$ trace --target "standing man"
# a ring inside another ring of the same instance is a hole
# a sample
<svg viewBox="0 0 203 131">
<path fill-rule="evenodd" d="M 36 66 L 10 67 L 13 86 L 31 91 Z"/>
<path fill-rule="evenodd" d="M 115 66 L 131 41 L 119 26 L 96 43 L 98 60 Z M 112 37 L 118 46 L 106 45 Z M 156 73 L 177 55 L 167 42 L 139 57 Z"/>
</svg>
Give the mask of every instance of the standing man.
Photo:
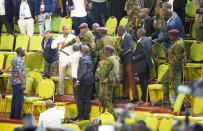
<svg viewBox="0 0 203 131">
<path fill-rule="evenodd" d="M 185 57 L 186 59 L 185 52 L 185 45 L 183 39 L 179 37 L 179 31 L 175 29 L 173 29 L 168 32 L 170 40 L 171 40 L 172 44 L 168 51 L 168 60 L 169 68 L 165 73 L 163 76 L 161 81 L 163 85 L 164 96 L 164 100 L 158 104 L 163 105 L 170 105 L 169 98 L 169 88 L 173 89 L 174 93 L 176 94 L 177 87 L 181 84 L 181 77 L 183 70 L 183 68 L 185 64 Z"/>
<path fill-rule="evenodd" d="M 100 27 L 101 26 L 97 23 L 94 23 L 92 26 L 92 32 L 95 37 L 95 42 L 96 44 L 97 40 L 101 39 L 100 38 L 98 30 Z"/>
<path fill-rule="evenodd" d="M 128 20 L 127 29 L 130 35 L 132 35 L 133 39 L 136 40 L 137 40 L 136 32 L 139 27 L 141 27 L 142 20 L 141 17 L 140 13 L 141 9 L 140 1 L 138 0 L 127 0 L 125 7 L 125 9 L 127 12 Z"/>
<path fill-rule="evenodd" d="M 1 36 L 1 32 L 3 24 L 4 24 L 7 30 L 7 33 L 12 34 L 13 34 L 13 29 L 14 27 L 12 21 L 13 21 L 14 13 L 13 15 L 14 9 L 14 7 L 13 0 L 0 0 L 0 34 Z"/>
<path fill-rule="evenodd" d="M 114 115 L 115 118 L 117 116 L 114 114 L 112 101 L 113 99 L 113 92 L 114 88 L 118 87 L 120 84 L 120 65 L 118 59 L 120 59 L 116 56 L 112 54 L 114 54 L 114 47 L 111 45 L 107 45 L 103 48 L 105 48 L 105 54 L 106 58 L 105 58 L 102 66 L 98 74 L 99 74 L 100 86 L 100 90 L 99 103 L 100 113 L 104 113 L 106 110 L 110 113 Z"/>
<path fill-rule="evenodd" d="M 51 46 L 52 49 L 56 49 L 57 51 L 58 47 L 60 51 L 59 60 L 59 95 L 64 95 L 64 79 L 65 77 L 68 64 L 67 62 L 69 58 L 69 54 L 70 56 L 73 52 L 73 45 L 65 47 L 64 49 L 60 50 L 65 43 L 67 43 L 73 39 L 77 38 L 76 37 L 76 36 L 70 33 L 70 30 L 68 26 L 66 25 L 64 25 L 62 26 L 63 34 L 59 35 L 53 42 Z"/>
<path fill-rule="evenodd" d="M 53 49 L 51 48 L 52 44 L 52 43 L 54 39 L 55 38 L 51 37 L 51 32 L 50 30 L 46 30 L 45 33 L 44 37 L 42 41 L 42 45 L 44 60 L 45 58 L 44 65 L 44 77 L 50 78 L 51 76 L 55 76 L 58 72 L 59 64 L 58 66 L 59 61 L 58 63 L 59 57 L 58 51 L 57 49 Z"/>
<path fill-rule="evenodd" d="M 147 94 L 148 82 L 150 78 L 150 69 L 152 69 L 153 63 L 152 65 L 151 56 L 152 42 L 149 37 L 145 37 L 146 33 L 145 29 L 141 28 L 137 30 L 137 35 L 139 39 L 138 41 L 138 45 L 135 52 L 133 57 L 133 61 L 135 64 L 135 72 L 139 74 L 138 75 L 142 92 L 142 94 L 141 98 L 143 102 L 144 102 L 148 101 L 146 99 Z"/>
<path fill-rule="evenodd" d="M 30 38 L 34 33 L 34 18 L 35 4 L 35 0 L 18 0 L 16 3 L 14 14 L 15 14 L 15 19 L 18 23 L 21 33 L 21 34 L 28 35 Z"/>
<path fill-rule="evenodd" d="M 34 14 L 35 16 L 35 21 L 40 23 L 39 24 L 40 35 L 44 36 L 44 31 L 47 30 L 51 30 L 50 25 L 51 27 L 51 17 L 54 12 L 56 4 L 56 1 L 54 0 L 35 0 L 35 9 L 36 9 Z"/>
<path fill-rule="evenodd" d="M 138 102 L 138 94 L 136 85 L 134 77 L 134 70 L 133 59 L 133 55 L 134 43 L 132 36 L 129 34 L 124 26 L 119 26 L 118 29 L 118 35 L 122 37 L 121 52 L 121 59 L 123 66 L 123 86 L 123 98 L 125 99 L 129 99 L 129 91 L 130 87 L 132 91 L 132 95 L 133 99 L 132 102 Z"/>
<path fill-rule="evenodd" d="M 90 51 L 89 47 L 85 45 L 86 46 L 83 46 L 81 50 L 82 54 L 82 56 L 79 61 L 78 71 L 77 76 L 77 81 L 75 85 L 75 88 L 78 88 L 78 92 L 76 102 L 77 103 L 78 117 L 79 120 L 89 120 L 89 116 L 91 111 L 91 87 L 94 81 L 92 61 L 92 59 L 89 51 Z"/>
<path fill-rule="evenodd" d="M 75 34 L 76 36 L 80 33 L 80 29 L 78 27 L 83 23 L 87 23 L 88 21 L 88 15 L 90 15 L 89 7 L 88 2 L 87 0 L 70 0 L 68 4 L 68 6 L 72 6 L 73 7 L 70 11 L 71 13 L 70 15 L 72 19 L 73 23 L 73 29 L 75 30 Z M 71 1 L 73 2 L 70 2 Z"/>
<path fill-rule="evenodd" d="M 21 119 L 21 112 L 24 95 L 22 91 L 26 89 L 25 84 L 26 86 L 26 71 L 24 62 L 23 57 L 24 57 L 26 53 L 24 47 L 20 47 L 15 51 L 17 52 L 17 56 L 13 58 L 13 60 L 11 62 L 11 72 L 10 83 L 12 87 L 13 91 L 12 99 L 11 110 L 10 118 L 13 119 Z"/>
<path fill-rule="evenodd" d="M 102 26 L 104 26 L 109 16 L 108 7 L 108 5 L 107 0 L 92 0 L 92 12 L 91 16 L 92 14 L 92 19 L 93 23 L 98 23 Z M 102 15 L 103 17 L 105 19 L 102 19 Z"/>
<path fill-rule="evenodd" d="M 201 0 L 193 0 L 196 11 L 196 23 L 197 21 L 196 30 L 196 40 L 201 41 L 203 41 L 203 35 L 202 37 L 203 31 L 203 1 Z"/>
</svg>

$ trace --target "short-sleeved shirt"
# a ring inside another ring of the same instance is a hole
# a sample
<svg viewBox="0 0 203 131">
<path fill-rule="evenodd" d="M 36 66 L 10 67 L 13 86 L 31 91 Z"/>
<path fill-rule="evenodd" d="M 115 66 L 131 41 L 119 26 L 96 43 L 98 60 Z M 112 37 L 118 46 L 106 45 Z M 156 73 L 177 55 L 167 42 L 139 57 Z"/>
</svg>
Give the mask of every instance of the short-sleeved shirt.
<svg viewBox="0 0 203 131">
<path fill-rule="evenodd" d="M 11 74 L 10 81 L 11 85 L 14 85 L 21 84 L 18 74 L 17 70 L 18 71 L 21 71 L 24 83 L 25 84 L 26 75 L 26 71 L 24 61 L 22 57 L 20 56 L 15 56 L 11 62 Z"/>
</svg>

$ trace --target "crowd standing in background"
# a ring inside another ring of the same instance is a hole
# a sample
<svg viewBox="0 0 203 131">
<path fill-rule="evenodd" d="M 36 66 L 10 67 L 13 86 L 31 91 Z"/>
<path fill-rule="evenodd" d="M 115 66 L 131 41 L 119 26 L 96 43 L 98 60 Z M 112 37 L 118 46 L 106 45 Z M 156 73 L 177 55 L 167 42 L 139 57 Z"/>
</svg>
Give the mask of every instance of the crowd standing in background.
<svg viewBox="0 0 203 131">
<path fill-rule="evenodd" d="M 49 78 L 53 76 L 59 75 L 59 90 L 57 93 L 57 98 L 63 98 L 64 94 L 64 81 L 68 67 L 71 75 L 73 90 L 78 112 L 78 116 L 73 120 L 89 120 L 91 109 L 91 96 L 96 95 L 95 86 L 95 82 L 99 82 L 100 91 L 99 96 L 99 100 L 100 112 L 103 113 L 107 110 L 117 118 L 113 108 L 114 90 L 120 86 L 121 81 L 123 84 L 122 94 L 123 94 L 122 100 L 130 101 L 129 92 L 131 88 L 133 98 L 131 103 L 144 104 L 150 99 L 147 95 L 148 84 L 150 79 L 150 71 L 153 67 L 152 60 L 152 47 L 154 43 L 164 43 L 164 47 L 168 60 L 169 68 L 163 76 L 162 82 L 164 86 L 164 99 L 157 105 L 166 105 L 170 107 L 169 96 L 169 88 L 173 89 L 175 96 L 177 87 L 181 82 L 181 77 L 185 62 L 185 54 L 183 37 L 187 34 L 185 18 L 186 14 L 184 10 L 187 2 L 174 1 L 172 10 L 172 4 L 166 0 L 160 1 L 161 10 L 162 14 L 155 14 L 155 0 L 111 0 L 111 13 L 109 9 L 109 4 L 107 0 L 63 0 L 63 9 L 62 16 L 71 16 L 73 24 L 72 32 L 67 25 L 63 25 L 62 30 L 62 34 L 55 39 L 51 36 L 51 20 L 55 13 L 58 3 L 56 0 L 0 0 L 0 29 L 4 23 L 8 33 L 13 34 L 14 24 L 18 24 L 22 34 L 28 35 L 30 38 L 34 33 L 34 21 L 39 24 L 39 34 L 44 37 L 42 41 L 42 51 L 45 61 L 44 77 Z M 11 110 L 11 118 L 20 119 L 23 97 L 23 91 L 25 87 L 25 81 L 26 73 L 23 57 L 25 54 L 25 49 L 21 47 L 17 49 L 17 56 L 13 58 L 11 65 L 11 77 L 10 82 L 13 89 L 13 94 Z M 203 41 L 203 0 L 193 0 L 195 9 L 195 15 L 197 24 L 196 29 L 196 40 Z M 108 29 L 104 27 L 106 22 L 110 15 L 116 16 L 118 20 L 127 15 L 128 21 L 127 26 L 119 26 L 116 33 L 119 38 L 117 39 L 111 35 L 108 35 Z M 48 110 L 40 116 L 39 127 L 47 126 L 43 121 L 49 121 L 49 114 L 56 116 L 58 114 L 52 114 L 53 102 L 48 101 L 47 106 Z M 137 87 L 138 80 L 134 76 L 138 77 L 142 92 L 141 101 L 139 101 Z M 158 19 L 162 19 L 162 24 L 158 23 Z M 56 122 L 61 122 L 62 116 Z M 119 69 L 122 64 L 122 71 Z"/>
</svg>

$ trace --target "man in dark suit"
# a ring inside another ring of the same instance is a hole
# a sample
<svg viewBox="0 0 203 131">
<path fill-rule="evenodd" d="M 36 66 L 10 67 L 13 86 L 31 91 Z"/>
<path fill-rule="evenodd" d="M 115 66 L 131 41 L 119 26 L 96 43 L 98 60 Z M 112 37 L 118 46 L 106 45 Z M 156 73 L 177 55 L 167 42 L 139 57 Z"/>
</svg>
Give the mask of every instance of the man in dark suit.
<svg viewBox="0 0 203 131">
<path fill-rule="evenodd" d="M 164 10 L 163 13 L 164 19 L 165 19 L 167 24 L 166 27 L 165 31 L 162 37 L 161 37 L 154 41 L 161 43 L 162 42 L 163 42 L 165 43 L 165 47 L 168 48 L 171 46 L 171 42 L 169 38 L 169 36 L 167 32 L 173 29 L 177 29 L 179 32 L 179 37 L 181 37 L 183 28 L 182 27 L 182 22 L 179 16 L 175 15 L 173 15 L 173 11 L 169 10 Z"/>
<path fill-rule="evenodd" d="M 121 48 L 122 49 L 121 54 L 121 59 L 123 66 L 123 95 L 124 99 L 129 99 L 129 90 L 131 87 L 133 100 L 131 101 L 132 103 L 140 101 L 138 99 L 138 94 L 134 77 L 134 69 L 133 60 L 132 62 L 133 55 L 134 43 L 132 36 L 128 33 L 127 32 L 125 27 L 123 26 L 119 26 L 118 29 L 118 35 L 122 37 L 122 41 Z"/>
<path fill-rule="evenodd" d="M 16 3 L 15 9 L 14 13 L 15 19 L 18 23 L 21 33 L 21 34 L 28 35 L 30 38 L 34 33 L 34 21 L 35 15 L 34 17 L 35 5 L 35 0 L 18 0 Z"/>
<path fill-rule="evenodd" d="M 1 36 L 1 31 L 3 24 L 4 24 L 7 30 L 7 33 L 12 34 L 13 34 L 13 23 L 12 25 L 14 8 L 13 0 L 0 0 L 0 34 Z"/>
<path fill-rule="evenodd" d="M 152 69 L 153 64 L 152 66 L 151 56 L 152 42 L 149 37 L 145 37 L 146 33 L 145 29 L 141 28 L 137 31 L 137 35 L 139 39 L 138 41 L 138 45 L 135 52 L 133 57 L 133 61 L 135 64 L 135 72 L 139 73 L 138 74 L 139 79 L 142 92 L 142 96 L 141 97 L 142 101 L 146 102 L 146 95 L 148 86 L 148 82 L 150 77 L 150 69 Z"/>
</svg>

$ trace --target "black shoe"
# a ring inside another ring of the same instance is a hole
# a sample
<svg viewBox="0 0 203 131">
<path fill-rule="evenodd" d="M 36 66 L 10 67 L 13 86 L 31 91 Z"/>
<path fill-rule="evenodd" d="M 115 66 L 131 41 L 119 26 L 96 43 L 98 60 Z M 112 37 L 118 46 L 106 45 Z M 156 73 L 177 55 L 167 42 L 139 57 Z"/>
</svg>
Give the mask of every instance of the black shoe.
<svg viewBox="0 0 203 131">
<path fill-rule="evenodd" d="M 131 99 L 131 103 L 134 103 L 139 102 L 139 99 L 135 98 L 134 97 L 132 101 Z"/>
</svg>

